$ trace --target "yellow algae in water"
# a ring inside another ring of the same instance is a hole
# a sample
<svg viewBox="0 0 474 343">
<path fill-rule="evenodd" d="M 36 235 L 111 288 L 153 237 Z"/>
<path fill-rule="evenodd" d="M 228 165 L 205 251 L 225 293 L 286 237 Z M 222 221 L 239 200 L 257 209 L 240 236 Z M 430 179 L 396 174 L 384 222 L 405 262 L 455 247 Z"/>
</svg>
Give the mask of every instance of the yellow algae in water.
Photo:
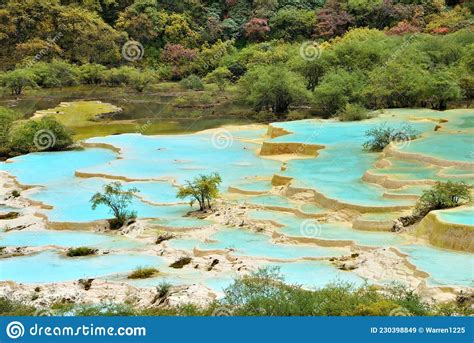
<svg viewBox="0 0 474 343">
<path fill-rule="evenodd" d="M 73 102 L 62 102 L 56 107 L 45 110 L 40 110 L 35 112 L 33 118 L 40 118 L 46 116 L 51 116 L 53 117 L 68 127 L 74 127 L 87 125 L 102 115 L 111 114 L 122 111 L 121 108 L 109 103 L 104 103 L 100 101 L 75 101 Z"/>
</svg>

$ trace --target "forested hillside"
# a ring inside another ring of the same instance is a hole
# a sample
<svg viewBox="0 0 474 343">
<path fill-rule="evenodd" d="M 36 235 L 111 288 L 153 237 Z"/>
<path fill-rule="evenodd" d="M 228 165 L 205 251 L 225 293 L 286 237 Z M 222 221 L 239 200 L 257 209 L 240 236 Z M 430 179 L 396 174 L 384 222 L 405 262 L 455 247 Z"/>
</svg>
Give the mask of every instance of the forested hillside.
<svg viewBox="0 0 474 343">
<path fill-rule="evenodd" d="M 294 106 L 311 106 L 315 112 L 327 116 L 339 114 L 348 120 L 364 118 L 365 109 L 417 106 L 445 109 L 450 101 L 464 101 L 473 97 L 474 36 L 472 30 L 473 1 L 409 0 L 253 0 L 135 0 L 12 0 L 0 2 L 0 61 L 2 85 L 13 95 L 19 95 L 29 88 L 63 87 L 80 83 L 113 86 L 126 85 L 141 93 L 153 82 L 183 80 L 184 87 L 200 90 L 203 82 L 214 83 L 223 91 L 229 84 L 238 84 L 238 99 L 250 105 L 256 111 L 266 110 L 282 115 Z"/>
</svg>

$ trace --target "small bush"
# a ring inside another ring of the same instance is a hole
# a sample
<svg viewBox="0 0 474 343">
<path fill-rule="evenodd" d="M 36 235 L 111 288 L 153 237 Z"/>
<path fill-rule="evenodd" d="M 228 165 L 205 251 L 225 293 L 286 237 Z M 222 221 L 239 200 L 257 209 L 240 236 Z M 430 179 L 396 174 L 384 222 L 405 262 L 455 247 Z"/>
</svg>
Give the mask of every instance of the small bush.
<svg viewBox="0 0 474 343">
<path fill-rule="evenodd" d="M 20 302 L 14 301 L 5 297 L 0 297 L 0 316 L 31 316 L 35 314 L 36 310 L 33 306 L 27 305 Z"/>
<path fill-rule="evenodd" d="M 60 87 L 70 86 L 78 84 L 78 68 L 73 65 L 63 61 L 54 60 L 50 63 L 40 62 L 35 64 L 32 68 L 33 73 L 36 75 L 36 81 L 37 85 L 43 88 L 47 88 Z"/>
<path fill-rule="evenodd" d="M 204 90 L 204 86 L 200 78 L 196 75 L 193 74 L 189 76 L 182 80 L 181 79 L 181 83 L 186 89 L 197 90 Z"/>
<path fill-rule="evenodd" d="M 102 65 L 98 64 L 92 64 L 88 63 L 83 65 L 79 67 L 78 72 L 79 77 L 81 82 L 87 84 L 101 84 L 104 80 L 106 71 L 106 67 Z"/>
<path fill-rule="evenodd" d="M 190 263 L 191 263 L 192 259 L 189 257 L 182 257 L 180 258 L 171 264 L 170 265 L 171 268 L 181 269 L 182 268 L 186 265 Z"/>
<path fill-rule="evenodd" d="M 364 134 L 370 139 L 363 144 L 363 150 L 371 152 L 379 152 L 381 151 L 392 142 L 405 142 L 411 140 L 416 139 L 418 134 L 409 124 L 403 125 L 399 128 L 395 128 L 389 127 L 383 124 L 381 126 L 370 129 Z"/>
<path fill-rule="evenodd" d="M 165 233 L 159 234 L 155 241 L 155 244 L 159 244 L 165 241 L 170 240 L 176 237 L 177 236 L 171 233 L 163 232 Z"/>
<path fill-rule="evenodd" d="M 419 217 L 424 216 L 431 211 L 434 210 L 456 207 L 468 202 L 472 201 L 472 199 L 469 186 L 463 182 L 453 182 L 449 181 L 447 182 L 439 182 L 429 190 L 425 190 L 422 195 L 418 200 L 415 207 L 413 215 Z"/>
<path fill-rule="evenodd" d="M 125 85 L 129 84 L 131 79 L 136 73 L 136 69 L 131 67 L 123 66 L 122 67 L 109 69 L 104 71 L 103 74 L 104 81 L 106 85 L 111 87 Z"/>
<path fill-rule="evenodd" d="M 172 285 L 166 282 L 161 282 L 156 288 L 158 294 L 157 295 L 158 298 L 162 298 L 166 296 L 169 292 L 172 286 Z"/>
<path fill-rule="evenodd" d="M 70 148 L 73 143 L 72 134 L 65 126 L 55 119 L 50 117 L 45 117 L 39 120 L 17 121 L 10 131 L 8 143 L 9 151 L 9 155 L 13 156 L 40 151 L 61 151 Z"/>
<path fill-rule="evenodd" d="M 367 119 L 369 118 L 368 114 L 368 110 L 364 107 L 358 104 L 350 104 L 348 103 L 338 114 L 341 121 L 358 121 L 362 120 Z"/>
<path fill-rule="evenodd" d="M 139 267 L 131 273 L 128 277 L 128 279 L 142 279 L 149 278 L 153 276 L 159 272 L 157 269 L 150 267 Z"/>
<path fill-rule="evenodd" d="M 78 247 L 76 248 L 72 248 L 68 249 L 67 254 L 68 257 L 75 257 L 92 255 L 97 253 L 97 249 L 95 249 L 87 247 Z"/>
</svg>

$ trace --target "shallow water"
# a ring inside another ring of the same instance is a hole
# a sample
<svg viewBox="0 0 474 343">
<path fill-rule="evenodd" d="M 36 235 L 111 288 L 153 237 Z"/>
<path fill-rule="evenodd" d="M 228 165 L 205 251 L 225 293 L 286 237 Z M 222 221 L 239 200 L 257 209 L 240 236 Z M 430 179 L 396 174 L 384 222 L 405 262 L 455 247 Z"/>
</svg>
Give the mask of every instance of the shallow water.
<svg viewBox="0 0 474 343">
<path fill-rule="evenodd" d="M 76 151 L 31 154 L 15 158 L 8 163 L 0 163 L 0 169 L 15 175 L 20 183 L 42 187 L 24 192 L 30 198 L 54 207 L 48 210 L 40 210 L 53 222 L 87 222 L 111 217 L 106 207 L 91 210 L 90 197 L 112 180 L 103 178 L 100 174 L 137 180 L 123 183 L 125 188 L 136 187 L 140 191 L 131 206 L 141 218 L 153 218 L 150 222 L 152 228 L 200 228 L 213 223 L 184 216 L 191 208 L 176 196 L 177 189 L 172 182 L 180 184 L 200 174 L 219 172 L 223 180 L 220 191 L 225 193 L 229 185 L 247 191 L 268 192 L 272 189 L 271 178 L 276 173 L 294 178 L 291 185 L 315 190 L 327 197 L 343 203 L 373 207 L 412 205 L 414 200 L 388 199 L 383 194 L 420 194 L 427 186 L 411 186 L 398 189 L 389 189 L 362 181 L 362 176 L 368 170 L 400 180 L 446 180 L 448 174 L 471 183 L 470 169 L 456 167 L 446 168 L 436 167 L 414 161 L 391 158 L 392 166 L 385 168 L 374 167 L 381 154 L 363 152 L 361 147 L 367 130 L 384 123 L 396 127 L 409 120 L 422 137 L 397 149 L 453 161 L 472 162 L 472 115 L 463 110 L 439 112 L 428 110 L 388 110 L 378 118 L 361 122 L 343 123 L 335 121 L 307 120 L 273 124 L 294 133 L 274 138 L 272 142 L 297 142 L 325 145 L 316 158 L 288 161 L 286 171 L 281 171 L 281 162 L 261 158 L 256 154 L 260 146 L 237 139 L 260 139 L 266 130 L 221 131 L 169 136 L 146 136 L 130 134 L 91 138 L 87 142 L 111 144 L 121 149 L 121 156 L 110 150 L 94 148 Z M 34 255 L 0 260 L 0 279 L 24 282 L 46 282 L 72 280 L 83 277 L 125 278 L 116 274 L 130 271 L 139 265 L 157 267 L 162 273 L 153 279 L 128 282 L 152 287 L 165 280 L 177 284 L 201 282 L 218 291 L 232 282 L 234 274 L 212 275 L 193 270 L 170 270 L 160 258 L 124 252 L 140 246 L 133 240 L 92 233 L 68 231 L 23 232 L 0 233 L 0 246 L 89 246 L 123 251 L 115 254 L 73 259 L 62 257 L 56 252 L 48 251 Z M 431 274 L 429 282 L 434 285 L 472 285 L 473 255 L 443 250 L 420 245 L 406 245 L 405 239 L 395 233 L 352 230 L 350 224 L 336 218 L 330 222 L 320 222 L 316 219 L 300 218 L 290 213 L 265 210 L 252 210 L 249 215 L 254 219 L 271 220 L 282 225 L 277 231 L 289 236 L 348 241 L 365 246 L 394 246 L 400 248 L 418 268 Z M 169 241 L 170 246 L 190 252 L 194 247 L 205 250 L 232 248 L 233 254 L 247 257 L 288 260 L 338 256 L 348 253 L 345 249 L 275 243 L 266 235 L 239 228 L 222 228 L 205 242 L 185 237 Z M 324 262 L 316 261 L 272 262 L 280 267 L 288 282 L 302 284 L 308 287 L 319 287 L 339 279 L 359 284 L 364 281 L 351 272 L 344 272 Z M 328 210 L 311 203 L 301 204 L 275 194 L 243 196 L 233 194 L 235 202 L 261 206 L 297 209 L 308 214 L 321 214 Z M 446 222 L 473 226 L 474 211 L 465 208 L 438 212 L 439 218 Z M 388 210 L 380 213 L 368 213 L 361 217 L 367 220 L 389 220 L 399 215 Z M 440 132 L 433 130 L 439 119 L 449 119 Z M 94 176 L 89 178 L 74 177 L 76 171 Z"/>
<path fill-rule="evenodd" d="M 343 249 L 319 247 L 287 245 L 278 243 L 273 243 L 268 236 L 245 229 L 229 228 L 224 228 L 208 238 L 210 242 L 204 242 L 194 239 L 175 239 L 170 242 L 170 246 L 177 249 L 191 250 L 195 247 L 201 250 L 212 250 L 216 249 L 220 250 L 229 249 L 233 249 L 235 255 L 256 257 L 263 258 L 294 259 L 308 257 L 316 258 L 319 257 L 326 257 L 341 256 L 348 252 Z"/>
<path fill-rule="evenodd" d="M 83 246 L 110 249 L 131 249 L 143 246 L 144 245 L 136 241 L 115 235 L 110 235 L 87 232 L 67 231 L 58 231 L 48 230 L 46 231 L 13 231 L 6 233 L 0 234 L 0 246 L 32 246 L 36 247 L 45 246 L 74 247 L 78 247 Z"/>
<path fill-rule="evenodd" d="M 163 261 L 160 257 L 132 254 L 113 254 L 96 256 L 80 257 L 71 258 L 62 256 L 53 251 L 47 251 L 33 255 L 4 259 L 0 259 L 0 279 L 26 283 L 44 283 L 74 280 L 81 278 L 104 277 L 116 274 L 129 272 L 140 266 L 154 267 L 158 268 L 163 265 Z"/>
<path fill-rule="evenodd" d="M 304 237 L 328 240 L 334 240 L 353 241 L 359 245 L 370 246 L 387 246 L 402 243 L 404 239 L 395 234 L 386 232 L 376 232 L 355 230 L 348 226 L 340 223 L 327 223 L 321 222 L 316 219 L 303 219 L 289 214 L 285 214 L 273 211 L 251 211 L 249 215 L 251 218 L 263 220 L 272 220 L 284 225 L 279 231 L 289 236 L 298 237 Z"/>
<path fill-rule="evenodd" d="M 275 266 L 279 268 L 281 273 L 284 277 L 285 282 L 304 286 L 304 287 L 317 289 L 325 286 L 329 283 L 346 282 L 353 284 L 355 286 L 360 286 L 364 283 L 364 279 L 351 272 L 343 271 L 340 270 L 326 262 L 312 261 L 304 261 L 306 262 L 285 263 L 271 264 L 271 266 Z"/>
<path fill-rule="evenodd" d="M 445 222 L 456 224 L 467 225 L 474 226 L 474 207 L 468 207 L 470 208 L 454 209 L 442 211 L 435 211 L 438 218 Z"/>
<path fill-rule="evenodd" d="M 408 255 L 409 261 L 417 266 L 421 270 L 427 272 L 431 275 L 428 280 L 430 285 L 458 285 L 474 287 L 474 254 L 457 252 L 443 249 L 434 248 L 429 246 L 415 245 L 399 246 L 400 251 Z"/>
</svg>

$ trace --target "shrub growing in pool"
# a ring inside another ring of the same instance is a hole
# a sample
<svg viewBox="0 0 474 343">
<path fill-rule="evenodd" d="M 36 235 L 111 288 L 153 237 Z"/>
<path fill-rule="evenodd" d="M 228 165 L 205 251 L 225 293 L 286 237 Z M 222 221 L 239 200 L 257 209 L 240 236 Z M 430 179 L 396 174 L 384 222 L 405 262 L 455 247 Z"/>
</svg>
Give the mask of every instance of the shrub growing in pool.
<svg viewBox="0 0 474 343">
<path fill-rule="evenodd" d="M 418 133 L 408 124 L 403 125 L 399 128 L 389 127 L 384 124 L 366 131 L 365 135 L 370 139 L 363 144 L 363 150 L 371 152 L 379 152 L 381 151 L 392 142 L 404 142 L 418 138 L 417 137 Z"/>
<path fill-rule="evenodd" d="M 159 272 L 157 269 L 150 267 L 139 267 L 131 273 L 128 277 L 128 279 L 142 279 L 149 278 L 153 276 Z"/>
<path fill-rule="evenodd" d="M 414 224 L 424 218 L 430 211 L 456 207 L 472 201 L 470 186 L 469 186 L 463 182 L 455 182 L 450 181 L 446 182 L 439 182 L 434 186 L 428 190 L 425 190 L 417 201 L 411 215 L 401 217 L 396 220 L 392 228 L 392 231 L 399 231 L 403 228 Z"/>
<path fill-rule="evenodd" d="M 417 202 L 413 214 L 416 216 L 424 216 L 431 211 L 460 206 L 465 203 L 472 201 L 470 187 L 463 182 L 455 182 L 449 181 L 447 182 L 439 182 L 429 190 L 425 190 Z"/>
<path fill-rule="evenodd" d="M 104 205 L 108 207 L 110 213 L 114 215 L 114 219 L 110 223 L 112 229 L 118 229 L 131 220 L 136 219 L 137 213 L 128 209 L 133 197 L 139 190 L 135 188 L 123 189 L 121 182 L 112 182 L 103 186 L 103 193 L 98 192 L 92 196 L 91 201 L 93 211 L 100 205 Z"/>
<path fill-rule="evenodd" d="M 209 175 L 200 175 L 194 178 L 193 181 L 186 180 L 186 184 L 180 188 L 177 194 L 177 198 L 183 199 L 187 198 L 191 198 L 190 203 L 191 207 L 197 201 L 200 207 L 200 211 L 203 211 L 207 209 L 211 209 L 211 204 L 214 199 L 218 197 L 218 185 L 222 182 L 221 178 L 218 173 L 213 173 Z"/>
<path fill-rule="evenodd" d="M 67 254 L 68 257 L 77 257 L 84 256 L 93 255 L 97 253 L 97 249 L 95 249 L 87 247 L 79 247 L 75 248 L 72 248 L 68 249 Z"/>
</svg>

